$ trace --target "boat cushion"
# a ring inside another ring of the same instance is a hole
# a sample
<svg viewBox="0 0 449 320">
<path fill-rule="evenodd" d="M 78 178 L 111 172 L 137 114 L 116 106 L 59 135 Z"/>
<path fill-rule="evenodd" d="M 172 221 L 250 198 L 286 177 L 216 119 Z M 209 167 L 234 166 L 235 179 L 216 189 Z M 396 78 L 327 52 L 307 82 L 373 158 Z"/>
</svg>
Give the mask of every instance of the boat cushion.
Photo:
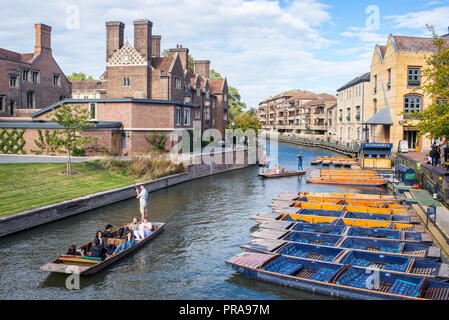
<svg viewBox="0 0 449 320">
<path fill-rule="evenodd" d="M 384 269 L 387 270 L 398 271 L 402 272 L 406 272 L 408 266 L 410 262 L 410 259 L 407 259 L 405 263 L 401 264 L 387 264 Z"/>
<path fill-rule="evenodd" d="M 107 238 L 106 241 L 106 245 L 111 245 L 111 244 L 116 246 L 116 247 L 122 244 L 123 244 L 124 239 L 123 241 L 123 239 Z"/>
<path fill-rule="evenodd" d="M 279 253 L 292 256 L 301 257 L 305 257 L 308 253 L 303 251 L 299 249 L 297 249 L 297 246 L 293 244 L 290 244 L 280 250 L 279 249 Z"/>
<path fill-rule="evenodd" d="M 280 257 L 272 261 L 262 268 L 264 270 L 282 274 L 291 275 L 293 275 L 303 268 L 303 265 L 298 262 L 298 263 L 289 262 L 285 257 L 281 256 Z"/>
<path fill-rule="evenodd" d="M 329 282 L 332 277 L 335 273 L 336 272 L 335 270 L 323 267 L 319 269 L 317 269 L 319 270 L 308 279 L 324 282 Z"/>
<path fill-rule="evenodd" d="M 421 287 L 424 282 L 425 279 L 423 279 L 418 283 L 417 284 L 405 281 L 397 278 L 389 292 L 395 294 L 409 296 L 414 297 L 418 297 L 420 292 Z"/>
<path fill-rule="evenodd" d="M 352 268 L 349 269 L 337 280 L 336 284 L 347 286 L 361 288 L 366 289 L 367 287 L 367 278 L 372 274 L 368 274 L 363 271 L 363 270 L 350 267 Z"/>
</svg>

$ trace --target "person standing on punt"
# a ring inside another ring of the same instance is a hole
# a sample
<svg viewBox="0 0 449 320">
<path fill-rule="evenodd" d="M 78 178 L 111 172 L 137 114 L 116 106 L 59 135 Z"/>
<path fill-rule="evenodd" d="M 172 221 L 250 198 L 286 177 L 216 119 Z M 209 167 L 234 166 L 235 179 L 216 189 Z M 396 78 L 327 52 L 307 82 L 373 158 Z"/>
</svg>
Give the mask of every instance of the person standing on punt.
<svg viewBox="0 0 449 320">
<path fill-rule="evenodd" d="M 302 171 L 303 170 L 302 161 L 303 161 L 302 156 L 299 152 L 297 155 L 298 169 L 298 171 Z"/>
<path fill-rule="evenodd" d="M 141 220 L 142 222 L 144 218 L 148 218 L 147 206 L 148 192 L 143 184 L 139 187 L 141 188 L 140 194 L 136 188 L 136 192 L 137 194 L 136 198 L 140 200 L 140 208 L 141 216 L 142 216 Z"/>
</svg>

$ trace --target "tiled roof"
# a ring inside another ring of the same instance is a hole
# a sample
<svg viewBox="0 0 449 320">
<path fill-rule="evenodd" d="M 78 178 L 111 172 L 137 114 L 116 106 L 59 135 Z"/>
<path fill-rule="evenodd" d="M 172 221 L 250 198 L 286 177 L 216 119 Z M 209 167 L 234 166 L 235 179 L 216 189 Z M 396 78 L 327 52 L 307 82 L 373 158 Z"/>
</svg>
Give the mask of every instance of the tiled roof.
<svg viewBox="0 0 449 320">
<path fill-rule="evenodd" d="M 161 57 L 157 58 L 153 58 L 151 59 L 151 63 L 154 69 L 163 71 L 162 72 L 161 75 L 167 76 L 169 73 L 170 69 L 173 59 L 169 57 Z"/>
<path fill-rule="evenodd" d="M 29 54 L 22 54 L 4 49 L 0 47 L 0 59 L 8 60 L 12 61 L 25 63 L 29 63 L 33 60 L 34 56 L 35 55 L 31 53 Z"/>
<path fill-rule="evenodd" d="M 395 46 L 397 50 L 410 51 L 416 51 L 435 52 L 436 48 L 433 43 L 434 39 L 432 38 L 417 37 L 397 36 L 392 36 Z M 449 44 L 449 39 L 445 39 L 446 43 Z"/>
<path fill-rule="evenodd" d="M 197 75 L 192 73 L 188 71 L 186 71 L 186 80 L 189 80 L 190 85 L 192 88 L 195 87 L 196 83 L 196 77 Z"/>
<path fill-rule="evenodd" d="M 208 80 L 209 84 L 210 90 L 212 94 L 220 94 L 222 93 L 222 89 L 224 84 L 224 80 Z"/>
<path fill-rule="evenodd" d="M 337 101 L 337 100 L 336 96 L 329 94 L 325 93 L 321 93 L 319 94 L 318 95 L 318 96 L 326 101 Z"/>
<path fill-rule="evenodd" d="M 374 114 L 371 118 L 367 120 L 364 124 L 377 125 L 393 125 L 390 108 L 389 107 L 385 107 Z"/>
<path fill-rule="evenodd" d="M 379 46 L 379 50 L 381 54 L 382 59 L 383 58 L 385 54 L 386 48 L 386 46 Z"/>
<path fill-rule="evenodd" d="M 301 107 L 313 106 L 317 106 L 324 105 L 326 102 L 326 100 L 322 98 L 321 97 L 320 99 L 309 101 L 302 104 Z"/>
<path fill-rule="evenodd" d="M 84 80 L 82 81 L 72 81 L 72 90 L 79 90 L 96 89 L 100 89 L 104 88 L 104 81 L 96 80 Z"/>
<path fill-rule="evenodd" d="M 362 82 L 369 82 L 370 80 L 370 72 L 368 72 L 366 73 L 353 79 L 337 90 L 337 92 L 339 92 L 355 85 Z"/>
</svg>

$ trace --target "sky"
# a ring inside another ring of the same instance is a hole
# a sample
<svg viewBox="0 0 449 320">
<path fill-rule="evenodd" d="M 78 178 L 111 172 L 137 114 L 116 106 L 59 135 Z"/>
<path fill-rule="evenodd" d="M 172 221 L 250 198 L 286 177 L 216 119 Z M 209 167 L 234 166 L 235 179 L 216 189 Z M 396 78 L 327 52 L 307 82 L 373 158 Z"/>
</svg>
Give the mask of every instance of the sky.
<svg viewBox="0 0 449 320">
<path fill-rule="evenodd" d="M 125 25 L 125 38 L 133 46 L 133 19 L 146 18 L 153 22 L 153 34 L 162 35 L 161 49 L 175 48 L 178 43 L 188 49 L 195 60 L 211 60 L 211 68 L 227 77 L 229 85 L 237 88 L 248 107 L 257 107 L 260 101 L 284 91 L 298 89 L 322 93 L 336 94 L 336 90 L 352 79 L 369 71 L 375 44 L 385 45 L 389 34 L 409 36 L 430 36 L 425 24 L 434 25 L 438 34 L 448 34 L 449 20 L 449 0 L 442 1 L 406 0 L 360 0 L 356 1 L 336 0 L 170 0 L 67 0 L 55 1 L 3 0 L 0 34 L 0 47 L 22 53 L 34 52 L 34 23 L 42 23 L 52 26 L 52 43 L 53 55 L 64 73 L 83 72 L 98 79 L 105 69 L 105 45 L 105 21 L 122 21 Z"/>
</svg>

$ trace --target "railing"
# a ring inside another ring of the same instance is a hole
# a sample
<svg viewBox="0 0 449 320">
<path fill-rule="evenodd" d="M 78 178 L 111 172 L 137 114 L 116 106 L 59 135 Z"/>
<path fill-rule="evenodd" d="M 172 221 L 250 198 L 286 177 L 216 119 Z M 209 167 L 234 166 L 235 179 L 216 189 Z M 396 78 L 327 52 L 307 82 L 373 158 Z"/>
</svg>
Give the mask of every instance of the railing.
<svg viewBox="0 0 449 320">
<path fill-rule="evenodd" d="M 314 139 L 310 138 L 306 138 L 300 137 L 294 135 L 290 136 L 284 135 L 278 135 L 278 141 L 283 142 L 298 144 L 306 146 L 310 146 L 322 148 L 353 156 L 356 156 L 359 152 L 361 147 L 360 143 L 352 142 L 348 145 L 340 144 L 335 142 L 323 140 L 326 139 L 318 137 Z M 275 138 L 273 134 L 272 138 Z"/>
</svg>

